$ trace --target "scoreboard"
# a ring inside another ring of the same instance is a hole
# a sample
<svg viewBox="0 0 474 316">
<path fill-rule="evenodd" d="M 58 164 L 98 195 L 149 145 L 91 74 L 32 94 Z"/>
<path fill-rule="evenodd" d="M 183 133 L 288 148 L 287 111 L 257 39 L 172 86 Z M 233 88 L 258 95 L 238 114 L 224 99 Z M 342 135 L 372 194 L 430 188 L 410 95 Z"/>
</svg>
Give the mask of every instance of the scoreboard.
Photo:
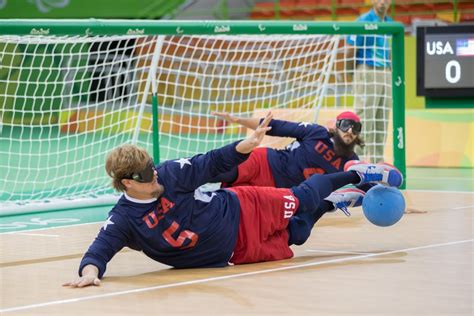
<svg viewBox="0 0 474 316">
<path fill-rule="evenodd" d="M 458 25 L 417 27 L 417 95 L 433 98 L 474 97 L 474 24 L 456 24 Z"/>
</svg>

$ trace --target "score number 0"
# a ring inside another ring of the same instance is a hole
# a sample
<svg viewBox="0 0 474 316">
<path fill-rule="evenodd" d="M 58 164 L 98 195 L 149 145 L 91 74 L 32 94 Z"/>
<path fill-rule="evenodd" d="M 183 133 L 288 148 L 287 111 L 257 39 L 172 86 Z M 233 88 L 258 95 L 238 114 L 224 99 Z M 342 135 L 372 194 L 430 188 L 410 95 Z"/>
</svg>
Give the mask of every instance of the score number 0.
<svg viewBox="0 0 474 316">
<path fill-rule="evenodd" d="M 461 67 L 458 61 L 454 60 L 450 60 L 446 65 L 445 70 L 445 77 L 448 82 L 454 84 L 458 82 L 461 78 Z M 452 76 L 453 71 L 454 69 L 454 73 Z"/>
</svg>

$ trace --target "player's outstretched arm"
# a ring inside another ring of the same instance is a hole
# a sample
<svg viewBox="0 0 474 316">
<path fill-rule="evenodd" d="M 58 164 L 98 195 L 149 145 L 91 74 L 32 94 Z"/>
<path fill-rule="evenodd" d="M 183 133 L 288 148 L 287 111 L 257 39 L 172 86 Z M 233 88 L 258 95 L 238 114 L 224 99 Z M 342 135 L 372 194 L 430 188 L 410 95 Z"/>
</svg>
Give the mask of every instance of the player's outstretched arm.
<svg viewBox="0 0 474 316">
<path fill-rule="evenodd" d="M 64 283 L 63 286 L 68 286 L 74 288 L 80 287 L 78 288 L 80 288 L 91 285 L 96 285 L 96 286 L 100 285 L 100 280 L 98 276 L 99 271 L 97 267 L 89 264 L 85 266 L 82 270 L 82 276 L 79 277 L 72 281 Z"/>
<path fill-rule="evenodd" d="M 166 162 L 158 172 L 162 174 L 167 173 L 169 178 L 172 179 L 175 190 L 189 192 L 193 191 L 203 184 L 211 182 L 219 175 L 230 171 L 248 158 L 250 152 L 260 144 L 267 131 L 271 129 L 268 125 L 272 118 L 271 112 L 269 112 L 254 132 L 243 140 L 234 142 L 223 147 L 211 150 L 203 154 L 199 154 L 187 159 L 182 159 Z"/>
<path fill-rule="evenodd" d="M 272 128 L 268 126 L 273 117 L 272 113 L 268 112 L 264 119 L 262 121 L 257 127 L 253 133 L 241 142 L 237 144 L 236 149 L 237 152 L 244 154 L 250 153 L 253 149 L 260 145 L 267 131 L 268 131 Z"/>
<path fill-rule="evenodd" d="M 226 112 L 213 112 L 210 114 L 212 114 L 232 124 L 236 123 L 251 129 L 256 130 L 259 126 L 260 118 L 242 118 L 234 116 Z"/>
</svg>

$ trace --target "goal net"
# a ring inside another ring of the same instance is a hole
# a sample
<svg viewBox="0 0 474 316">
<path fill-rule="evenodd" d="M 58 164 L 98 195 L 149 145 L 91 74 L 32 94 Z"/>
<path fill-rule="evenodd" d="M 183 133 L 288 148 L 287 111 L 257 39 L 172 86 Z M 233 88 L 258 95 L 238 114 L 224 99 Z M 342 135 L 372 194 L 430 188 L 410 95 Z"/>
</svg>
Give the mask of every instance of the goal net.
<svg viewBox="0 0 474 316">
<path fill-rule="evenodd" d="M 243 127 L 229 125 L 212 115 L 212 111 L 224 111 L 246 117 L 262 115 L 262 111 L 272 110 L 277 118 L 299 121 L 316 122 L 325 126 L 342 110 L 354 110 L 354 101 L 365 92 L 354 88 L 353 73 L 345 67 L 354 59 L 346 54 L 345 35 L 329 34 L 300 34 L 296 31 L 277 34 L 214 34 L 229 31 L 223 27 L 215 25 L 207 35 L 193 35 L 192 29 L 185 34 L 169 35 L 155 31 L 145 35 L 142 29 L 125 27 L 127 31 L 107 32 L 114 35 L 92 35 L 86 21 L 81 24 L 83 31 L 64 35 L 50 35 L 49 28 L 34 28 L 27 34 L 10 34 L 5 27 L 0 36 L 0 182 L 0 215 L 113 203 L 117 200 L 104 169 L 105 157 L 112 148 L 125 143 L 134 143 L 146 149 L 159 160 L 191 156 L 245 137 L 247 132 Z M 389 135 L 384 135 L 385 161 L 394 162 L 390 126 Z M 277 23 L 255 26 L 255 30 L 269 29 Z M 362 153 L 364 159 L 377 159 L 373 153 Z M 391 121 L 388 114 L 376 120 Z M 278 145 L 270 139 L 268 146 Z M 367 89 L 368 93 L 374 94 L 375 89 Z M 385 85 L 391 89 L 391 79 Z M 376 131 L 364 130 L 365 135 Z M 180 33 L 178 21 L 176 31 Z"/>
</svg>

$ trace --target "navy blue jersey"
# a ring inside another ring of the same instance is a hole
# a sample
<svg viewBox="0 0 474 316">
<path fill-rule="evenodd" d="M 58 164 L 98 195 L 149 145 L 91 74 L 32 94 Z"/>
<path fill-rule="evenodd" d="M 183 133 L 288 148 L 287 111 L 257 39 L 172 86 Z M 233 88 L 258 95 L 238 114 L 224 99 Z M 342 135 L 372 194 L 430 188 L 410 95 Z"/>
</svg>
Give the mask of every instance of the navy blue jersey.
<svg viewBox="0 0 474 316">
<path fill-rule="evenodd" d="M 177 268 L 200 267 L 214 267 L 227 265 L 236 244 L 240 212 L 239 200 L 233 192 L 225 190 L 208 193 L 201 192 L 198 188 L 220 173 L 228 171 L 246 159 L 249 155 L 238 153 L 235 149 L 236 143 L 188 159 L 170 160 L 157 166 L 158 182 L 164 186 L 164 193 L 160 198 L 146 201 L 134 199 L 124 194 L 110 212 L 106 222 L 82 259 L 79 270 L 80 274 L 85 265 L 92 264 L 99 268 L 99 278 L 104 274 L 107 264 L 116 253 L 126 246 L 143 252 L 152 259 Z"/>
<path fill-rule="evenodd" d="M 339 172 L 344 170 L 345 163 L 350 160 L 359 159 L 355 153 L 350 157 L 346 158 L 336 156 L 334 149 L 334 145 L 326 128 L 316 124 L 306 123 L 299 123 L 284 121 L 274 119 L 270 122 L 271 130 L 266 134 L 271 136 L 290 137 L 297 139 L 289 145 L 283 150 L 268 149 L 267 157 L 275 182 L 275 186 L 281 188 L 290 188 L 298 185 L 311 175 L 316 173 L 319 174 Z"/>
</svg>

